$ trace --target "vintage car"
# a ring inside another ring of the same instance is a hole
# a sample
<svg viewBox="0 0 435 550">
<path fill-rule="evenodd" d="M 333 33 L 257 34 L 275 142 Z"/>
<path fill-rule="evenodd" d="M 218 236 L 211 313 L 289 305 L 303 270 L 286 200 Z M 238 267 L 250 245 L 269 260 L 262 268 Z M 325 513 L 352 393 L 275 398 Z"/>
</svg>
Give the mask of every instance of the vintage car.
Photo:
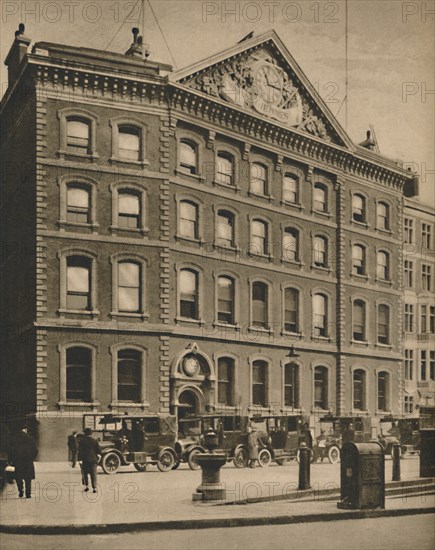
<svg viewBox="0 0 435 550">
<path fill-rule="evenodd" d="M 269 415 L 255 416 L 250 419 L 253 426 L 262 434 L 267 435 L 259 438 L 259 455 L 258 459 L 261 467 L 266 467 L 274 460 L 278 465 L 282 465 L 289 460 L 298 459 L 298 450 L 301 443 L 305 443 L 310 450 L 312 446 L 312 437 L 309 428 L 308 417 L 298 414 L 291 414 L 289 415 Z"/>
<path fill-rule="evenodd" d="M 198 469 L 199 467 L 196 461 L 197 454 L 207 452 L 203 445 L 203 437 L 211 427 L 218 437 L 218 449 L 226 452 L 228 457 L 228 461 L 233 461 L 234 465 L 239 468 L 246 466 L 248 462 L 247 441 L 248 434 L 247 429 L 249 422 L 249 417 L 235 414 L 205 414 L 183 419 L 179 425 L 180 436 L 175 445 L 179 461 L 188 462 L 190 469 Z"/>
<path fill-rule="evenodd" d="M 86 428 L 93 421 L 102 453 L 100 465 L 106 474 L 115 474 L 121 466 L 132 464 L 139 471 L 145 471 L 148 464 L 155 464 L 160 471 L 166 472 L 179 466 L 179 461 L 175 449 L 176 433 L 176 418 L 172 416 L 166 416 L 155 414 L 131 414 L 116 415 L 111 413 L 102 415 L 98 418 L 88 418 L 95 415 L 85 415 L 84 422 Z"/>
<path fill-rule="evenodd" d="M 313 450 L 312 462 L 316 462 L 319 459 L 327 458 L 332 465 L 340 461 L 340 451 L 342 444 L 348 441 L 353 441 L 359 443 L 368 442 L 372 439 L 371 417 L 367 416 L 362 417 L 356 416 L 338 416 L 328 415 L 320 418 L 320 424 L 325 434 L 325 439 L 317 437 Z"/>
</svg>

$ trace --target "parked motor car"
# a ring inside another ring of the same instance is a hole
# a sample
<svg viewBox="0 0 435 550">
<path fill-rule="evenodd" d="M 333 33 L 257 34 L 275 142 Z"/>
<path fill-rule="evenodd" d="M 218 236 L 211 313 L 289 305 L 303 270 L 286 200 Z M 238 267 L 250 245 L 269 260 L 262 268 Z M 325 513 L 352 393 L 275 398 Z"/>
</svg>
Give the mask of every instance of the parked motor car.
<svg viewBox="0 0 435 550">
<path fill-rule="evenodd" d="M 300 414 L 290 414 L 288 415 L 264 415 L 251 418 L 251 422 L 263 436 L 259 436 L 259 463 L 261 467 L 267 467 L 273 460 L 279 465 L 283 465 L 288 461 L 298 458 L 298 450 L 302 442 L 305 443 L 308 448 L 312 449 L 312 437 L 309 428 L 309 418 Z"/>
<path fill-rule="evenodd" d="M 145 471 L 149 464 L 157 465 L 159 471 L 166 472 L 179 466 L 178 456 L 175 450 L 175 445 L 177 433 L 175 416 L 166 416 L 155 414 L 133 414 L 115 415 L 111 413 L 99 416 L 94 422 L 102 454 L 99 464 L 106 474 L 114 474 L 123 466 L 131 464 L 139 471 Z M 84 423 L 89 425 L 90 415 L 85 415 Z"/>
<path fill-rule="evenodd" d="M 237 468 L 245 467 L 248 462 L 247 440 L 248 434 L 247 430 L 249 423 L 249 417 L 236 414 L 214 414 L 212 413 L 184 419 L 180 424 L 179 429 L 181 436 L 177 441 L 175 446 L 179 461 L 188 462 L 190 469 L 199 469 L 196 458 L 199 453 L 207 452 L 207 450 L 203 445 L 203 438 L 210 428 L 218 435 L 218 449 L 227 453 L 228 461 L 232 461 Z"/>
<path fill-rule="evenodd" d="M 313 457 L 312 461 L 315 462 L 320 459 L 327 458 L 332 465 L 340 461 L 340 451 L 342 444 L 348 441 L 353 441 L 357 443 L 368 442 L 372 439 L 371 416 L 342 416 L 326 415 L 320 419 L 320 424 L 325 433 L 326 438 L 324 441 L 324 445 L 320 446 L 320 441 L 316 437 L 316 443 L 313 448 Z"/>
</svg>

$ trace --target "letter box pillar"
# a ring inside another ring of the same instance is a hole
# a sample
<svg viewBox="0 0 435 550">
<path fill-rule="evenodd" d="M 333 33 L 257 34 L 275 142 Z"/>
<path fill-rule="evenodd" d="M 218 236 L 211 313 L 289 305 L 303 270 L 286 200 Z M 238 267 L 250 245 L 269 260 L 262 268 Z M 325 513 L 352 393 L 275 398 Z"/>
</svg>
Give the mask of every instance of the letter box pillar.
<svg viewBox="0 0 435 550">
<path fill-rule="evenodd" d="M 337 504 L 337 508 L 348 509 L 366 509 L 385 508 L 385 460 L 383 446 L 379 442 L 363 443 L 346 442 L 341 449 L 341 500 Z"/>
</svg>

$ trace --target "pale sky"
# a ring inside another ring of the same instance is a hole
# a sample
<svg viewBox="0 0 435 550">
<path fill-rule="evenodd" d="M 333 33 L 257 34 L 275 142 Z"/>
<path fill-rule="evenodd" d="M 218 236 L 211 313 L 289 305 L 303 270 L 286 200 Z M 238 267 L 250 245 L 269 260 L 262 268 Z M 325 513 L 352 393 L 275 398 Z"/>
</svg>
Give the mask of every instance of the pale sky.
<svg viewBox="0 0 435 550">
<path fill-rule="evenodd" d="M 363 141 L 370 124 L 374 125 L 381 153 L 391 158 L 403 160 L 417 170 L 421 178 L 421 199 L 431 204 L 435 203 L 434 166 L 434 132 L 435 128 L 434 21 L 435 1 L 367 0 L 348 0 L 348 77 L 347 132 L 355 143 Z M 346 106 L 341 106 L 345 93 L 345 0 L 327 1 L 245 1 L 151 0 L 151 4 L 170 49 L 166 45 L 148 2 L 145 11 L 146 24 L 145 41 L 150 47 L 152 60 L 175 64 L 180 69 L 233 45 L 252 30 L 257 35 L 271 29 L 275 30 L 344 128 Z M 46 41 L 119 52 L 124 52 L 131 43 L 131 27 L 143 25 L 138 19 L 140 2 L 122 0 L 65 0 L 13 1 L 1 0 L 0 54 L 4 61 L 20 22 L 26 24 L 26 34 L 34 41 Z M 7 85 L 7 71 L 3 65 L 0 74 L 3 95 Z"/>
</svg>

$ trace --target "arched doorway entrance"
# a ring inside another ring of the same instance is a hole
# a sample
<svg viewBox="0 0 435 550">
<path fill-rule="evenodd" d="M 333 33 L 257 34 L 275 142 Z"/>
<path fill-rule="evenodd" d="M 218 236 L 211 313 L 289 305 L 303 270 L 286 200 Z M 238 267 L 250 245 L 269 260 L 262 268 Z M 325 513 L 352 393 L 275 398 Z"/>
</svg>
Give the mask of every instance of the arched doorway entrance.
<svg viewBox="0 0 435 550">
<path fill-rule="evenodd" d="M 177 410 L 178 428 L 179 433 L 185 437 L 193 426 L 192 422 L 189 422 L 189 419 L 202 412 L 203 406 L 198 395 L 192 389 L 184 389 L 179 395 L 178 402 L 179 402 Z"/>
</svg>

